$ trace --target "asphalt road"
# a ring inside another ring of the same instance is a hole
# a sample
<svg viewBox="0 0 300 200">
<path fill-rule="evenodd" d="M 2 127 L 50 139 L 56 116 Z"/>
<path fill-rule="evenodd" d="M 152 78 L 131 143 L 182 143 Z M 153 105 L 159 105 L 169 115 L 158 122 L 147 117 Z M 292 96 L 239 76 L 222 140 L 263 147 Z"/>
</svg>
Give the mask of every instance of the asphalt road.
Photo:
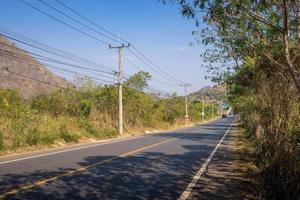
<svg viewBox="0 0 300 200">
<path fill-rule="evenodd" d="M 210 123 L 158 134 L 153 134 L 92 144 L 79 145 L 57 149 L 5 157 L 0 158 L 0 198 L 7 199 L 103 199 L 178 199 L 184 192 L 190 183 L 195 180 L 195 176 L 210 156 L 221 139 L 232 124 L 235 117 L 231 116 L 225 119 L 218 119 Z"/>
</svg>

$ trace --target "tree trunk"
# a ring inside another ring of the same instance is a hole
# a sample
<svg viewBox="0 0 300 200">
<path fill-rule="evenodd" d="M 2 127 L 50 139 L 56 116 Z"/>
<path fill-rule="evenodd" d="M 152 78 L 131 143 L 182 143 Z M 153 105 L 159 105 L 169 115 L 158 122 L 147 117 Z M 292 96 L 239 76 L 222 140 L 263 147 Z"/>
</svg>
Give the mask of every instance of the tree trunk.
<svg viewBox="0 0 300 200">
<path fill-rule="evenodd" d="M 300 0 L 297 0 L 296 3 L 296 8 L 297 16 L 296 14 L 297 24 L 297 44 L 298 54 L 300 54 Z"/>
<path fill-rule="evenodd" d="M 283 34 L 284 52 L 287 64 L 289 65 L 287 66 L 290 73 L 298 91 L 299 93 L 300 91 L 300 78 L 291 60 L 291 58 L 289 50 L 289 38 L 290 34 L 289 29 L 290 28 L 288 12 L 288 6 L 286 0 L 284 0 L 283 3 L 284 19 Z M 298 30 L 299 24 L 297 27 L 297 31 L 298 31 Z M 300 36 L 300 34 L 298 35 L 298 32 L 297 32 L 297 36 L 298 36 Z M 296 0 L 298 1 L 300 0 Z M 298 38 L 299 39 L 300 37 Z"/>
</svg>

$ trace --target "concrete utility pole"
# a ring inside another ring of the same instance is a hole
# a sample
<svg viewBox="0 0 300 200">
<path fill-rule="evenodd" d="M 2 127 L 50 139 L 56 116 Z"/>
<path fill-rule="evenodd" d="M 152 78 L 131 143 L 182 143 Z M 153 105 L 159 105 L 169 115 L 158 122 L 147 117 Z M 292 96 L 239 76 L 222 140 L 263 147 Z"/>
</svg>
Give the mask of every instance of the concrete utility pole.
<svg viewBox="0 0 300 200">
<path fill-rule="evenodd" d="M 204 121 L 204 113 L 205 115 L 204 110 L 204 105 L 205 107 L 204 103 L 204 99 L 202 94 L 202 108 L 201 119 L 203 123 Z"/>
<path fill-rule="evenodd" d="M 218 100 L 218 116 L 220 116 L 220 100 Z"/>
<path fill-rule="evenodd" d="M 122 93 L 122 64 L 121 60 L 122 56 L 122 50 L 123 48 L 127 48 L 131 45 L 128 43 L 128 45 L 126 45 L 122 44 L 121 46 L 117 46 L 113 47 L 110 45 L 109 46 L 110 49 L 118 49 L 118 69 L 119 67 L 118 76 L 119 94 L 119 128 L 119 133 L 122 137 L 123 133 L 123 110 Z"/>
<path fill-rule="evenodd" d="M 214 109 L 213 105 L 214 107 L 213 94 L 213 90 L 212 87 L 210 91 L 211 93 L 211 112 L 212 118 L 214 115 Z"/>
<path fill-rule="evenodd" d="M 212 113 L 212 118 L 214 115 L 214 102 L 212 101 L 211 107 L 212 111 L 211 109 Z"/>
<path fill-rule="evenodd" d="M 185 125 L 188 125 L 189 123 L 188 107 L 187 90 L 187 87 L 191 86 L 192 85 L 187 83 L 179 86 L 184 87 L 185 91 L 185 113 L 186 111 L 185 118 Z"/>
</svg>

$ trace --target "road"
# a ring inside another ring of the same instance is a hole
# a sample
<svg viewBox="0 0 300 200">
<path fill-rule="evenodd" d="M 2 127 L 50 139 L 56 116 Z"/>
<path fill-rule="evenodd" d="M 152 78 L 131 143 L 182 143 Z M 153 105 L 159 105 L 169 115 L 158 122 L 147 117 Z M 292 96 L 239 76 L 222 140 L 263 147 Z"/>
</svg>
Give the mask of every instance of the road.
<svg viewBox="0 0 300 200">
<path fill-rule="evenodd" d="M 209 162 L 213 154 L 225 133 L 230 134 L 229 130 L 235 117 L 231 116 L 224 119 L 218 119 L 209 123 L 157 134 L 151 134 L 124 139 L 119 139 L 108 142 L 102 142 L 94 144 L 84 144 L 68 147 L 5 157 L 0 158 L 0 198 L 5 199 L 169 199 L 188 198 L 194 191 L 194 186 L 201 181 L 201 175 L 205 167 Z"/>
</svg>

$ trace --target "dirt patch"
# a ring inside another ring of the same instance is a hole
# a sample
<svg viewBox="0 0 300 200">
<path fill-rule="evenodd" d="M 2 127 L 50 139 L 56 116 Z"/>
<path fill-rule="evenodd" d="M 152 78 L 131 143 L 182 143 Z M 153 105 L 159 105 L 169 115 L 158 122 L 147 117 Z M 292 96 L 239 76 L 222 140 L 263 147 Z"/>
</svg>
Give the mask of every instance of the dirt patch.
<svg viewBox="0 0 300 200">
<path fill-rule="evenodd" d="M 248 140 L 247 140 L 243 134 L 243 130 L 236 124 L 231 130 L 214 156 L 206 171 L 202 176 L 191 194 L 189 199 L 260 199 L 261 194 L 258 189 L 258 185 L 254 175 L 257 174 L 257 169 L 251 160 L 251 155 L 253 151 Z"/>
</svg>

